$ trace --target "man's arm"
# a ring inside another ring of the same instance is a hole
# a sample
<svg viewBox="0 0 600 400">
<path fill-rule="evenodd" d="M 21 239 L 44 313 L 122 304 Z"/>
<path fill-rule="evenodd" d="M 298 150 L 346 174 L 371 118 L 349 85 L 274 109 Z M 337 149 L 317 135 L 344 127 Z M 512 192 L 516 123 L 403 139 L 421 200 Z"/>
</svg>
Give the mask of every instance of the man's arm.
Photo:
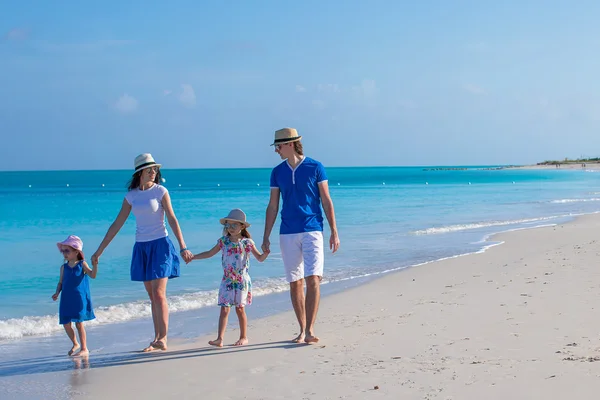
<svg viewBox="0 0 600 400">
<path fill-rule="evenodd" d="M 263 242 L 261 247 L 264 252 L 270 251 L 270 235 L 276 220 L 279 209 L 280 188 L 271 188 L 270 195 L 270 199 L 266 211 L 265 226 L 263 238 Z"/>
<path fill-rule="evenodd" d="M 334 254 L 337 251 L 340 245 L 337 228 L 333 202 L 330 195 L 327 181 L 323 181 L 318 184 L 321 200 L 322 206 L 329 224 L 331 231 L 330 242 L 329 240 L 330 248 Z"/>
</svg>

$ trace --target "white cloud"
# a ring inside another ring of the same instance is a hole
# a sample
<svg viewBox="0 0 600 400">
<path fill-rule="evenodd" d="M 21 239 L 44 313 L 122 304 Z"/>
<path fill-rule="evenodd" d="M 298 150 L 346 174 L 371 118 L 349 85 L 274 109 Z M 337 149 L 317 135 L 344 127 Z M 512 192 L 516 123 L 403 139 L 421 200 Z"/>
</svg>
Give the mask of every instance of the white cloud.
<svg viewBox="0 0 600 400">
<path fill-rule="evenodd" d="M 317 91 L 321 93 L 336 93 L 340 91 L 338 84 L 318 84 L 317 87 Z"/>
<path fill-rule="evenodd" d="M 166 89 L 163 91 L 163 95 L 165 96 L 169 96 L 168 95 L 172 94 L 172 90 Z"/>
<path fill-rule="evenodd" d="M 481 87 L 477 85 L 471 84 L 467 84 L 463 89 L 470 93 L 476 95 L 481 95 L 486 94 L 486 91 Z"/>
<path fill-rule="evenodd" d="M 316 109 L 321 110 L 325 109 L 326 105 L 326 104 L 323 100 L 319 100 L 317 99 L 312 101 L 312 104 Z"/>
<path fill-rule="evenodd" d="M 116 110 L 124 114 L 132 113 L 136 111 L 138 107 L 138 100 L 131 96 L 127 94 L 123 94 L 116 102 L 114 106 Z"/>
<path fill-rule="evenodd" d="M 307 91 L 306 88 L 300 85 L 296 85 L 296 92 L 305 92 Z"/>
<path fill-rule="evenodd" d="M 193 88 L 190 84 L 182 84 L 181 87 L 182 87 L 182 91 L 179 95 L 178 97 L 180 102 L 186 107 L 191 108 L 195 107 L 196 103 L 196 97 L 195 92 Z"/>
<path fill-rule="evenodd" d="M 29 35 L 29 31 L 25 29 L 19 28 L 14 28 L 6 33 L 5 35 L 5 39 L 10 40 L 19 41 L 27 39 Z"/>
</svg>

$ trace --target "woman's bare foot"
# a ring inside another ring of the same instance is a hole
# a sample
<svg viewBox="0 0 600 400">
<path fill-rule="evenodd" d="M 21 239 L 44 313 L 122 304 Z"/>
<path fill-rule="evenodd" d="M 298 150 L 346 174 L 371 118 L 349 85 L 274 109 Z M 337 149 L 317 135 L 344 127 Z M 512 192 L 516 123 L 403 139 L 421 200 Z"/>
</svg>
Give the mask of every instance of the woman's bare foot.
<svg viewBox="0 0 600 400">
<path fill-rule="evenodd" d="M 244 337 L 245 338 L 240 338 L 236 343 L 235 341 L 234 346 L 240 346 L 247 345 L 248 343 L 248 339 Z"/>
<path fill-rule="evenodd" d="M 142 352 L 149 352 L 160 349 L 157 344 L 157 342 L 159 341 L 155 340 L 154 341 L 150 343 L 147 347 L 142 350 Z M 165 349 L 166 351 L 166 348 Z"/>
<path fill-rule="evenodd" d="M 79 351 L 78 352 L 73 354 L 73 357 L 84 357 L 89 356 L 89 350 L 87 348 Z"/>
<path fill-rule="evenodd" d="M 295 343 L 300 343 L 304 341 L 305 339 L 305 335 L 304 333 L 300 333 L 296 338 L 291 341 Z"/>
<path fill-rule="evenodd" d="M 223 347 L 223 339 L 219 338 L 216 339 L 208 342 L 208 344 L 217 347 Z"/>
<path fill-rule="evenodd" d="M 310 344 L 314 344 L 319 342 L 319 338 L 316 336 L 308 334 L 307 336 L 306 334 L 305 340 L 304 338 L 305 343 Z"/>
<path fill-rule="evenodd" d="M 68 353 L 69 356 L 73 356 L 74 354 L 80 350 L 80 345 L 78 344 L 74 344 L 70 351 Z"/>
</svg>

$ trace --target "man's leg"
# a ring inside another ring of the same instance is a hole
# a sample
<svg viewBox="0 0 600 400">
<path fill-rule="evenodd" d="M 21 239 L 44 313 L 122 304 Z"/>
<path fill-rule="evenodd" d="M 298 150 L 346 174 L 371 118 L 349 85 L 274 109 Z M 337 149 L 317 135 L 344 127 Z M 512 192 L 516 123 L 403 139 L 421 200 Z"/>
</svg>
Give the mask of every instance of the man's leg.
<svg viewBox="0 0 600 400">
<path fill-rule="evenodd" d="M 292 341 L 298 343 L 305 341 L 306 313 L 305 303 L 304 288 L 304 279 L 300 279 L 300 280 L 290 283 L 290 290 L 291 300 L 298 322 L 300 331 L 298 336 Z"/>
<path fill-rule="evenodd" d="M 323 274 L 324 264 L 324 248 L 322 232 L 308 232 L 303 235 L 302 246 L 305 271 L 306 290 L 305 309 L 306 316 L 305 343 L 317 343 L 320 339 L 315 335 L 314 326 L 317 317 L 320 300 L 320 285 Z"/>
<path fill-rule="evenodd" d="M 305 337 L 306 318 L 304 290 L 304 267 L 301 243 L 301 234 L 285 234 L 280 236 L 280 247 L 286 275 L 286 278 L 290 285 L 290 294 L 291 300 L 299 325 L 300 331 L 298 335 L 293 341 L 297 343 L 304 341 Z"/>
<path fill-rule="evenodd" d="M 306 320 L 306 326 L 305 343 L 315 343 L 319 341 L 319 339 L 314 332 L 314 324 L 316 320 L 320 301 L 320 283 L 321 277 L 314 275 L 305 278 L 307 287 L 306 292 L 305 308 Z"/>
</svg>

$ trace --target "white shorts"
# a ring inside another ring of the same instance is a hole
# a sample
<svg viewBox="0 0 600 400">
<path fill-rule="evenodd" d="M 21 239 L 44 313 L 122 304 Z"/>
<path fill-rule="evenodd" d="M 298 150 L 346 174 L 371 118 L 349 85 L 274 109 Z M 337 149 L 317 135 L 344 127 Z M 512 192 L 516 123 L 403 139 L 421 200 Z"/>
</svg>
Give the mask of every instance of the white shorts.
<svg viewBox="0 0 600 400">
<path fill-rule="evenodd" d="M 293 234 L 280 234 L 280 245 L 286 276 L 287 282 L 294 282 L 309 276 L 317 276 L 322 277 L 324 268 L 324 250 L 323 235 L 321 231 L 312 231 Z"/>
</svg>

